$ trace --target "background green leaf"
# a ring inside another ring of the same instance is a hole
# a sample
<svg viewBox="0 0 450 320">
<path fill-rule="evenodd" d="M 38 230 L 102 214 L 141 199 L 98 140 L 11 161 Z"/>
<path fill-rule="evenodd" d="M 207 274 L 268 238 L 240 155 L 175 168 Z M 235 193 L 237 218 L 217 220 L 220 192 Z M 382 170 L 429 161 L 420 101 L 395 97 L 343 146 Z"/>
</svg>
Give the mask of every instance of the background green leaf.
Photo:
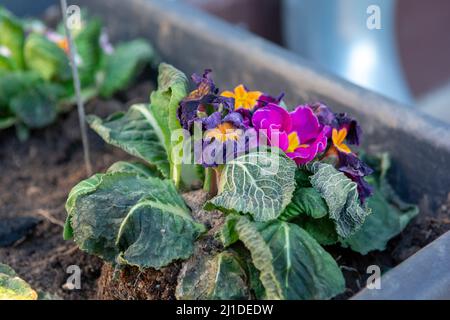
<svg viewBox="0 0 450 320">
<path fill-rule="evenodd" d="M 14 66 L 10 58 L 5 57 L 1 55 L 0 56 L 0 77 L 1 77 L 7 74 L 12 70 L 14 69 Z"/>
<path fill-rule="evenodd" d="M 129 85 L 140 69 L 144 67 L 144 65 L 150 63 L 155 57 L 155 52 L 152 46 L 147 41 L 140 39 L 129 42 L 120 44 L 115 48 L 114 54 L 104 56 L 104 67 L 103 65 L 104 79 L 99 90 L 102 97 L 109 97 L 118 90 L 124 89 Z"/>
<path fill-rule="evenodd" d="M 68 58 L 64 51 L 55 44 L 43 36 L 33 33 L 28 36 L 25 42 L 24 53 L 26 63 L 28 68 L 36 72 L 44 79 L 48 81 L 65 81 L 70 80 L 72 76 Z"/>
<path fill-rule="evenodd" d="M 0 78 L 0 110 L 8 110 L 11 99 L 21 92 L 28 89 L 32 88 L 39 83 L 40 83 L 41 79 L 37 73 L 33 72 L 25 71 L 27 72 L 15 72 L 6 74 Z"/>
<path fill-rule="evenodd" d="M 278 152 L 259 151 L 240 156 L 226 164 L 221 175 L 219 190 L 219 194 L 208 202 L 205 208 L 210 209 L 216 208 L 250 214 L 257 221 L 268 221 L 277 218 L 282 212 L 291 200 L 295 187 L 295 181 L 294 177 L 296 168 L 296 164 L 290 159 Z"/>
<path fill-rule="evenodd" d="M 80 80 L 83 87 L 95 85 L 96 73 L 100 65 L 100 61 L 102 53 L 99 41 L 102 27 L 100 20 L 94 18 L 89 20 L 87 24 L 83 28 L 76 36 L 75 41 L 77 52 L 81 59 L 81 64 L 78 68 L 80 76 Z"/>
<path fill-rule="evenodd" d="M 16 116 L 20 120 L 29 128 L 41 128 L 47 126 L 55 120 L 57 115 L 57 104 L 58 96 L 63 92 L 62 88 L 55 84 L 47 83 L 42 83 L 36 84 L 32 88 L 28 88 L 15 95 L 10 102 L 10 109 Z"/>
<path fill-rule="evenodd" d="M 10 12 L 5 9 L 0 7 L 0 46 L 4 46 L 8 48 L 11 52 L 11 56 L 9 60 L 12 64 L 12 68 L 16 70 L 20 70 L 24 68 L 24 58 L 23 54 L 24 40 L 24 32 L 23 28 L 21 24 Z"/>
</svg>

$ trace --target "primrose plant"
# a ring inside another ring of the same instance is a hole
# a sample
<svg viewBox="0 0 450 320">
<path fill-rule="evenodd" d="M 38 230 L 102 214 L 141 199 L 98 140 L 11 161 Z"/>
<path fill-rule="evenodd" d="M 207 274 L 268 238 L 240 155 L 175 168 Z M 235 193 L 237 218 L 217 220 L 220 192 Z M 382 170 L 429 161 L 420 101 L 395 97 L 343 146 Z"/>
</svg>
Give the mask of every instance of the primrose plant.
<svg viewBox="0 0 450 320">
<path fill-rule="evenodd" d="M 20 20 L 5 9 L 0 6 L 0 130 L 15 125 L 19 136 L 24 139 L 28 136 L 28 128 L 41 128 L 53 122 L 58 114 L 67 110 L 76 102 L 69 62 L 68 51 L 68 42 L 63 33 L 63 26 L 57 27 L 61 32 L 48 28 L 38 20 Z M 150 44 L 140 39 L 125 43 L 121 43 L 114 47 L 110 43 L 100 21 L 83 15 L 83 23 L 80 29 L 74 30 L 74 40 L 77 52 L 75 61 L 79 70 L 82 93 L 82 98 L 86 100 L 94 96 L 109 97 L 117 91 L 126 88 L 131 82 L 136 74 L 147 64 L 155 61 L 156 55 Z"/>
<path fill-rule="evenodd" d="M 329 299 L 343 292 L 346 287 L 339 265 L 322 246 L 343 246 L 362 254 L 384 249 L 389 239 L 397 235 L 418 212 L 416 207 L 402 202 L 387 182 L 386 176 L 390 163 L 387 154 L 361 159 L 355 149 L 360 143 L 361 129 L 356 120 L 345 114 L 335 114 L 326 105 L 319 103 L 300 105 L 289 112 L 281 95 L 276 97 L 238 85 L 234 90 L 221 92 L 215 85 L 208 70 L 202 75 L 192 75 L 196 88 L 188 93 L 188 81 L 184 74 L 168 64 L 161 64 L 159 68 L 158 89 L 151 94 L 150 104 L 133 105 L 126 113 L 116 113 L 103 120 L 95 116 L 88 117 L 91 127 L 106 141 L 141 159 L 139 163 L 117 162 L 104 173 L 98 173 L 75 186 L 69 194 L 66 206 L 68 215 L 64 231 L 65 239 L 73 238 L 82 250 L 98 256 L 119 268 L 128 265 L 158 270 L 176 261 L 183 263 L 175 294 L 179 299 Z M 200 213 L 206 217 L 220 212 L 223 218 L 217 228 L 204 223 L 186 205 L 179 191 L 192 188 L 186 173 L 199 173 L 210 196 Z M 211 232 L 218 245 L 206 253 L 196 249 Z"/>
</svg>

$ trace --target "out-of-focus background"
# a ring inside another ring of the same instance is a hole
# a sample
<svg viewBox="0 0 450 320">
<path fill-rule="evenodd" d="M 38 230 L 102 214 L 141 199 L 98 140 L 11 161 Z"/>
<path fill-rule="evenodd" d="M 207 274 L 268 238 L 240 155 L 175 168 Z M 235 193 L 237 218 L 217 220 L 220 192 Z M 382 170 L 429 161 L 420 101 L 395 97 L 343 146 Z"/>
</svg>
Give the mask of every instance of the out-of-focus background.
<svg viewBox="0 0 450 320">
<path fill-rule="evenodd" d="M 345 78 L 350 81 L 383 94 L 393 99 L 420 109 L 450 123 L 450 0 L 249 0 L 177 0 L 184 1 L 258 34 L 263 37 L 295 51 L 300 55 Z M 376 12 L 368 10 L 372 4 L 380 8 L 379 14 L 381 29 L 368 30 L 366 21 Z"/>
<path fill-rule="evenodd" d="M 372 90 L 450 123 L 450 0 L 251 0 L 166 0 L 184 2 L 208 12 L 296 52 L 301 56 L 322 68 L 361 86 Z M 0 0 L 16 14 L 23 15 L 23 2 L 14 0 Z M 41 0 L 36 2 L 28 1 L 26 10 L 28 14 L 33 12 L 33 6 L 40 8 L 43 2 L 56 3 L 56 0 Z M 379 24 L 379 28 L 372 29 L 368 28 L 368 20 L 373 25 Z"/>
</svg>

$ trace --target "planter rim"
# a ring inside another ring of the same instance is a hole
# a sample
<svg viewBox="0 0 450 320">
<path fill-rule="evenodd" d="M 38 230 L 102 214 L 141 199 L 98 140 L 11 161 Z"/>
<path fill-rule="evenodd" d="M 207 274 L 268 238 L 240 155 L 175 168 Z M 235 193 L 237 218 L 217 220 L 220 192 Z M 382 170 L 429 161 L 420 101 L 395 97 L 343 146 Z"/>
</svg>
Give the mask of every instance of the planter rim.
<svg viewBox="0 0 450 320">
<path fill-rule="evenodd" d="M 378 290 L 365 288 L 350 299 L 355 300 L 450 300 L 450 276 L 449 272 L 450 268 L 450 231 L 449 231 L 388 272 L 380 278 L 380 282 L 381 288 Z M 433 265 L 430 269 L 430 261 Z"/>
</svg>

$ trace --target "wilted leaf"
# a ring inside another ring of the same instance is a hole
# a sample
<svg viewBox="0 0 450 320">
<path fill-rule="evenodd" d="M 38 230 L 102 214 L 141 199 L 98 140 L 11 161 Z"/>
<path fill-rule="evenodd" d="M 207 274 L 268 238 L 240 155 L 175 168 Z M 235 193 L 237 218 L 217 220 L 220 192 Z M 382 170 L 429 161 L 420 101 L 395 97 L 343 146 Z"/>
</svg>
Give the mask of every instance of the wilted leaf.
<svg viewBox="0 0 450 320">
<path fill-rule="evenodd" d="M 127 113 L 116 113 L 103 120 L 96 116 L 91 115 L 86 118 L 92 129 L 96 131 L 106 142 L 122 149 L 130 154 L 138 157 L 157 167 L 165 177 L 170 177 L 170 167 L 165 148 L 163 142 L 157 133 L 161 131 L 160 127 L 155 129 L 156 123 L 147 105 L 141 104 L 131 106 Z"/>
<path fill-rule="evenodd" d="M 25 42 L 24 54 L 26 63 L 28 68 L 38 73 L 44 80 L 58 80 L 65 81 L 71 79 L 71 72 L 68 58 L 64 51 L 55 44 L 43 36 L 36 34 L 30 34 Z"/>
<path fill-rule="evenodd" d="M 175 165 L 172 159 L 172 148 L 178 142 L 171 142 L 171 135 L 176 129 L 182 129 L 176 114 L 179 103 L 187 94 L 187 89 L 188 81 L 185 75 L 180 71 L 168 64 L 163 63 L 159 65 L 158 85 L 158 89 L 151 94 L 151 101 L 150 108 L 153 116 L 158 125 L 156 127 L 161 128 L 160 135 L 164 144 L 171 163 L 171 178 L 178 184 L 181 173 L 181 164 Z"/>
<path fill-rule="evenodd" d="M 69 195 L 66 206 L 68 212 L 70 225 L 75 241 L 82 250 L 101 257 L 107 261 L 158 269 L 177 259 L 186 259 L 192 254 L 194 241 L 204 230 L 203 225 L 194 222 L 183 200 L 178 194 L 173 184 L 169 181 L 164 181 L 157 178 L 146 178 L 132 173 L 108 173 L 103 175 L 97 175 L 75 186 Z"/>
<path fill-rule="evenodd" d="M 37 293 L 23 280 L 17 276 L 13 269 L 6 265 L 0 263 L 0 300 L 36 300 L 38 297 Z"/>
<path fill-rule="evenodd" d="M 77 198 L 85 194 L 95 191 L 101 181 L 104 174 L 95 174 L 89 178 L 81 181 L 71 190 L 68 196 L 66 203 L 65 208 L 68 213 L 65 224 L 63 234 L 64 239 L 67 240 L 71 239 L 73 236 L 73 230 L 71 224 L 71 213 L 75 205 L 75 202 Z"/>
<path fill-rule="evenodd" d="M 357 190 L 357 186 L 355 182 L 346 177 L 343 173 L 338 171 L 330 164 L 315 162 L 308 166 L 313 174 L 310 179 L 312 185 L 323 197 L 329 209 L 329 217 L 334 220 L 337 233 L 343 238 L 347 238 L 358 230 L 364 222 L 365 218 L 370 214 L 370 210 L 361 206 Z"/>
<path fill-rule="evenodd" d="M 184 264 L 183 268 L 180 273 L 176 290 L 176 295 L 177 299 L 186 300 L 243 300 L 250 298 L 250 294 L 247 284 L 247 277 L 244 270 L 241 265 L 237 256 L 232 251 L 224 251 L 213 256 L 201 255 L 196 255 Z"/>
<path fill-rule="evenodd" d="M 333 258 L 305 231 L 295 224 L 279 221 L 274 221 L 267 223 L 253 223 L 242 216 L 237 218 L 235 230 L 239 238 L 250 251 L 254 266 L 260 271 L 260 279 L 265 289 L 267 299 L 328 299 L 342 292 L 345 287 L 344 279 L 340 270 Z"/>
<path fill-rule="evenodd" d="M 155 56 L 155 52 L 148 42 L 140 39 L 118 45 L 113 54 L 104 56 L 104 80 L 100 88 L 100 94 L 104 97 L 109 97 L 118 90 L 126 88 L 144 65 L 150 62 Z"/>
<path fill-rule="evenodd" d="M 227 211 L 232 211 L 251 214 L 256 221 L 268 221 L 277 218 L 291 201 L 292 195 L 295 188 L 295 183 L 294 176 L 296 168 L 296 164 L 290 159 L 278 152 L 259 151 L 240 156 L 226 164 L 221 175 L 219 190 L 219 194 L 208 202 L 206 209 L 218 208 Z"/>
</svg>

